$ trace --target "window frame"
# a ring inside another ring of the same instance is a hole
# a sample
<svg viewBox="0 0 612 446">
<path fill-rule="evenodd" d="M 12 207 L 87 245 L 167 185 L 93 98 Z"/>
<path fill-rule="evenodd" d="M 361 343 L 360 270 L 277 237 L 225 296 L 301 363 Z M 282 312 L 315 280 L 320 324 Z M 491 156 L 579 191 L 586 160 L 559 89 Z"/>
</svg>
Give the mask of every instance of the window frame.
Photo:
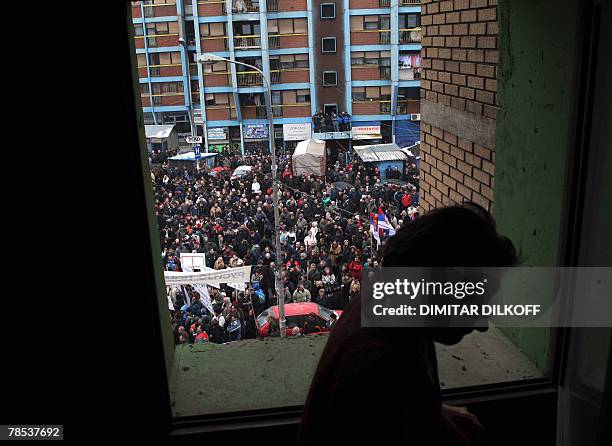
<svg viewBox="0 0 612 446">
<path fill-rule="evenodd" d="M 153 332 L 151 338 L 153 345 L 152 354 L 156 360 L 155 365 L 159 368 L 151 381 L 156 381 L 157 385 L 151 388 L 152 393 L 159 399 L 160 404 L 156 412 L 167 424 L 172 435 L 191 435 L 212 432 L 227 432 L 238 427 L 247 428 L 262 428 L 272 426 L 286 426 L 290 424 L 299 424 L 302 410 L 302 405 L 273 409 L 263 409 L 246 411 L 238 413 L 224 413 L 188 419 L 173 418 L 170 404 L 169 379 L 164 358 L 161 331 L 165 320 L 160 313 L 158 302 L 148 300 L 142 311 L 151 315 L 150 322 Z M 442 390 L 442 398 L 444 402 L 456 404 L 470 404 L 478 401 L 485 404 L 490 403 L 523 400 L 530 398 L 537 402 L 543 398 L 556 395 L 558 383 L 554 367 L 547 377 L 516 381 L 495 383 L 477 386 Z M 147 147 L 142 147 L 144 130 L 136 124 L 131 130 L 139 134 L 141 138 L 132 140 L 131 148 L 136 154 L 136 160 L 129 165 L 134 175 L 142 177 L 147 161 L 145 157 Z M 146 212 L 138 212 L 140 227 L 144 228 L 142 238 L 155 241 L 157 234 L 149 234 L 147 227 L 155 227 L 155 217 L 152 211 L 152 196 L 139 192 L 149 205 Z M 145 279 L 149 286 L 156 293 L 146 293 L 152 300 L 164 295 L 164 289 L 159 289 L 163 284 L 156 282 L 157 272 L 145 264 Z M 143 252 L 144 262 L 154 267 L 160 263 L 151 249 Z M 132 94 L 131 100 L 138 99 L 138 92 L 132 84 L 126 87 Z M 132 66 L 137 66 L 135 54 L 131 54 Z M 144 113 L 140 107 L 135 107 L 140 118 Z M 560 362 L 560 355 L 555 353 L 555 363 Z M 138 190 L 141 178 L 139 183 L 131 186 Z M 567 334 L 565 330 L 561 330 L 560 335 Z M 131 71 L 127 71 L 128 76 L 132 76 Z M 156 426 L 161 430 L 166 426 Z M 565 236 L 570 239 L 571 233 Z"/>
<path fill-rule="evenodd" d="M 325 37 L 321 37 L 321 53 L 330 54 L 337 53 L 337 38 L 334 36 L 329 36 Z M 333 38 L 334 46 L 334 50 L 332 51 L 326 51 L 324 47 L 325 47 L 325 43 L 324 45 L 325 40 L 332 40 Z"/>
<path fill-rule="evenodd" d="M 335 19 L 336 17 L 336 4 L 327 2 L 325 3 L 321 3 L 320 8 L 320 19 L 322 20 Z M 323 13 L 323 7 L 325 6 L 333 6 L 333 16 L 324 16 Z"/>
<path fill-rule="evenodd" d="M 338 72 L 335 70 L 326 70 L 322 72 L 322 86 L 326 87 L 333 86 L 337 86 L 338 84 Z M 326 73 L 327 75 L 332 74 L 336 75 L 335 76 L 335 82 L 333 83 L 326 83 L 325 79 Z"/>
</svg>

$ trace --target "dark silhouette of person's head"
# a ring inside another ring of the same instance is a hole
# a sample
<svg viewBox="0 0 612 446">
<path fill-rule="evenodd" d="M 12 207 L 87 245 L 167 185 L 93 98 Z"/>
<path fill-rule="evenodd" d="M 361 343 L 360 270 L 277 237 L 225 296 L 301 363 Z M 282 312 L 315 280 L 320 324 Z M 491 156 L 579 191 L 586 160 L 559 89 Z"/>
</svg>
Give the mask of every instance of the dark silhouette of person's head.
<svg viewBox="0 0 612 446">
<path fill-rule="evenodd" d="M 461 205 L 451 206 L 433 210 L 408 225 L 401 227 L 396 234 L 387 241 L 384 248 L 382 266 L 387 267 L 509 267 L 519 263 L 519 254 L 511 241 L 498 233 L 492 216 L 484 208 L 474 203 L 468 202 Z M 474 329 L 467 327 L 451 328 L 429 329 L 432 340 L 446 344 L 455 344 Z"/>
</svg>

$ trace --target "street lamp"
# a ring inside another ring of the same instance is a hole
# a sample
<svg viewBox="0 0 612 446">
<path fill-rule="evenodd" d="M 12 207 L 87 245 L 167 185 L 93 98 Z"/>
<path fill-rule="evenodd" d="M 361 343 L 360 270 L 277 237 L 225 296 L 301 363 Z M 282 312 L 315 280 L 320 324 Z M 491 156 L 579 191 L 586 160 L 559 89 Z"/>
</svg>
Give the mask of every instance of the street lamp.
<svg viewBox="0 0 612 446">
<path fill-rule="evenodd" d="M 201 63 L 211 63 L 217 61 L 221 61 L 237 65 L 241 65 L 254 70 L 260 74 L 265 85 L 267 93 L 266 106 L 266 111 L 268 118 L 268 126 L 269 148 L 271 153 L 272 161 L 273 202 L 274 212 L 274 220 L 275 242 L 276 258 L 274 263 L 275 289 L 278 301 L 280 333 L 281 337 L 285 337 L 285 331 L 286 323 L 284 303 L 284 291 L 281 279 L 281 268 L 282 258 L 280 242 L 279 206 L 277 173 L 277 160 L 275 151 L 274 136 L 274 128 L 272 108 L 272 96 L 271 85 L 262 70 L 252 65 L 234 60 L 228 59 L 214 54 L 206 53 L 200 56 L 198 60 Z"/>
</svg>

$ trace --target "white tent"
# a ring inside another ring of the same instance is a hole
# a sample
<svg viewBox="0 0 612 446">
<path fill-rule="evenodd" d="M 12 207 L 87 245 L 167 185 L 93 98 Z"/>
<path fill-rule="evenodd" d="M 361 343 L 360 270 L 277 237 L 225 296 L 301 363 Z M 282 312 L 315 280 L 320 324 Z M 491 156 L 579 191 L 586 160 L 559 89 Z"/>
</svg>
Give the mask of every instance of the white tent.
<svg viewBox="0 0 612 446">
<path fill-rule="evenodd" d="M 298 143 L 293 154 L 292 159 L 293 175 L 300 176 L 298 175 L 311 174 L 321 176 L 325 176 L 325 142 L 317 139 L 308 139 Z"/>
</svg>

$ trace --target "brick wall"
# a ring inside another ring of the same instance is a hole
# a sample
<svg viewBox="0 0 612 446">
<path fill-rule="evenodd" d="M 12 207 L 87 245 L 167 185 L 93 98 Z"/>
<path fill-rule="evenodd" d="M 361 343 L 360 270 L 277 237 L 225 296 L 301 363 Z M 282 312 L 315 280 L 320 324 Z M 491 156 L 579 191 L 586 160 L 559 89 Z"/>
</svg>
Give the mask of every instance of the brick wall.
<svg viewBox="0 0 612 446">
<path fill-rule="evenodd" d="M 304 11 L 308 10 L 307 9 L 307 4 L 306 0 L 277 0 L 278 12 Z"/>
<path fill-rule="evenodd" d="M 493 199 L 495 152 L 495 120 L 499 105 L 497 95 L 498 32 L 497 11 L 497 0 L 446 0 L 442 1 L 422 0 L 422 13 L 421 22 L 423 27 L 421 97 L 421 206 L 424 211 L 448 204 L 471 200 L 490 210 Z"/>
</svg>

